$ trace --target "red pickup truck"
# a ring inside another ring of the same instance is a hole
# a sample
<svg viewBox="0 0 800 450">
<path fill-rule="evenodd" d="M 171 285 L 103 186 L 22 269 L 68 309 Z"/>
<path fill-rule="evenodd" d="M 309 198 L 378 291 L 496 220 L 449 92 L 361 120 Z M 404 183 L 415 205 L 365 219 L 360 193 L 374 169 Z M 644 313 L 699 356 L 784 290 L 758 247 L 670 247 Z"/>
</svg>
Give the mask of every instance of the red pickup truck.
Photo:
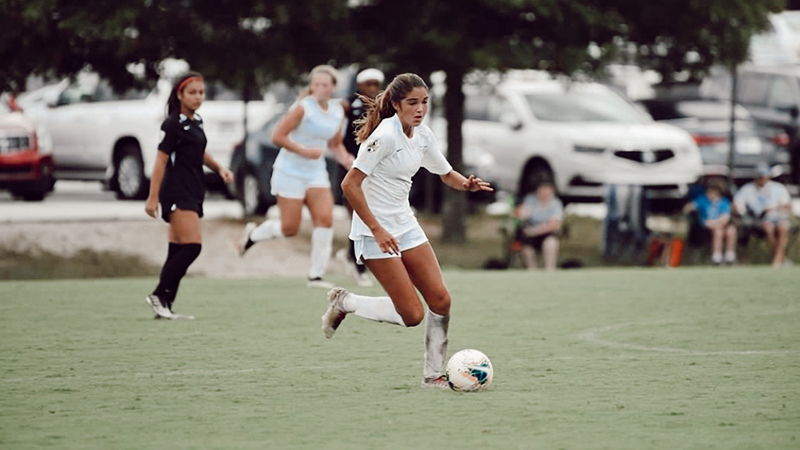
<svg viewBox="0 0 800 450">
<path fill-rule="evenodd" d="M 51 140 L 45 130 L 27 117 L 16 107 L 12 99 L 0 102 L 0 190 L 8 190 L 14 197 L 29 201 L 42 201 L 47 194 L 53 190 L 55 180 L 53 175 L 54 169 Z"/>
</svg>

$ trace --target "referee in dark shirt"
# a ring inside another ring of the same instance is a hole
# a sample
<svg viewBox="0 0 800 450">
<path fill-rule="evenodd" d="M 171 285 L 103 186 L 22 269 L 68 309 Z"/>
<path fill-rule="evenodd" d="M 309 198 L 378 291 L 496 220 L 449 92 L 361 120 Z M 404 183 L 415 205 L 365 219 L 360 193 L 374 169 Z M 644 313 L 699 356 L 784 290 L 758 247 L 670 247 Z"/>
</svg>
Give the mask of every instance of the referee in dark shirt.
<svg viewBox="0 0 800 450">
<path fill-rule="evenodd" d="M 374 68 L 369 68 L 358 73 L 356 77 L 356 92 L 343 102 L 347 124 L 344 139 L 345 147 L 353 156 L 357 156 L 359 146 L 356 141 L 354 122 L 360 118 L 365 112 L 365 103 L 358 97 L 362 95 L 374 99 L 380 91 L 385 78 L 383 72 Z M 363 287 L 372 286 L 372 281 L 366 272 L 367 266 L 356 264 L 355 260 L 354 243 L 348 239 L 349 249 L 340 249 L 336 254 L 336 258 L 345 265 L 347 271 L 355 280 L 358 285 Z M 338 165 L 337 170 L 338 185 L 340 185 L 347 171 L 344 167 Z M 344 198 L 345 205 L 352 217 L 352 209 Z"/>
<path fill-rule="evenodd" d="M 203 180 L 203 164 L 217 172 L 226 183 L 233 182 L 233 175 L 230 170 L 219 165 L 205 150 L 207 142 L 201 118 L 195 113 L 205 98 L 205 85 L 201 74 L 191 73 L 178 79 L 171 92 L 167 102 L 167 117 L 161 127 L 163 137 L 159 146 L 151 180 L 150 192 L 145 207 L 146 214 L 157 218 L 160 205 L 162 219 L 169 223 L 169 245 L 167 258 L 162 268 L 159 283 L 153 293 L 146 297 L 146 301 L 156 314 L 156 318 L 178 319 L 194 317 L 172 313 L 172 306 L 175 300 L 180 282 L 189 267 L 201 252 L 201 242 L 200 219 L 203 215 L 203 202 L 205 191 Z"/>
</svg>

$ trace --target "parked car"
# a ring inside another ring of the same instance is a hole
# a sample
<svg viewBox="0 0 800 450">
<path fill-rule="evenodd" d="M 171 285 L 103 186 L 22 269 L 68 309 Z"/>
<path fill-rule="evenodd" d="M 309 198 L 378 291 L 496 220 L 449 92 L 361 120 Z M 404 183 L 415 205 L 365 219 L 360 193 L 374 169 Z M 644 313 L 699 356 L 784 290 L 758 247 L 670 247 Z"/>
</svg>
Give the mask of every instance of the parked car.
<svg viewBox="0 0 800 450">
<path fill-rule="evenodd" d="M 103 182 L 122 199 L 141 199 L 147 196 L 149 180 L 157 150 L 160 126 L 166 114 L 166 100 L 171 88 L 171 81 L 161 79 L 153 90 L 130 90 L 121 94 L 114 91 L 109 84 L 95 73 L 81 72 L 73 83 L 65 80 L 46 97 L 34 94 L 20 97 L 20 104 L 33 118 L 47 126 L 52 136 L 56 179 L 65 179 Z M 206 149 L 217 161 L 229 161 L 233 147 L 244 135 L 244 103 L 240 101 L 219 101 L 207 100 L 198 111 L 203 120 L 208 143 Z M 248 102 L 248 122 L 254 128 L 264 120 L 264 116 L 273 106 L 266 102 Z M 222 186 L 209 170 L 207 177 L 210 185 Z"/>
<path fill-rule="evenodd" d="M 272 140 L 272 135 L 275 127 L 289 107 L 284 104 L 262 128 L 248 135 L 247 139 L 235 147 L 230 165 L 236 176 L 236 195 L 242 204 L 245 215 L 262 215 L 272 206 L 276 204 L 276 198 L 270 194 L 270 181 L 272 174 L 272 167 L 279 150 Z M 414 177 L 409 201 L 414 208 L 437 212 L 441 210 L 444 192 L 444 186 L 439 177 L 431 174 L 425 170 L 420 170 Z M 466 173 L 473 173 L 491 182 L 493 178 L 491 171 L 495 163 L 492 156 L 476 148 L 465 147 L 463 155 Z M 343 170 L 328 154 L 326 160 L 335 202 L 342 204 L 342 194 L 339 186 L 337 172 Z M 443 139 L 446 123 L 439 118 L 427 117 L 426 122 L 440 139 L 440 148 L 446 155 L 447 147 Z M 486 192 L 468 193 L 469 205 L 476 206 L 492 202 L 495 194 Z"/>
<path fill-rule="evenodd" d="M 51 152 L 52 148 L 50 138 L 44 127 L 37 124 L 18 110 L 14 110 L 4 102 L 0 102 L 0 189 L 9 191 L 14 197 L 29 201 L 41 201 L 53 189 L 55 181 L 53 176 L 54 166 Z"/>
<path fill-rule="evenodd" d="M 640 102 L 656 121 L 672 124 L 689 132 L 699 146 L 704 165 L 703 176 L 728 176 L 729 171 L 731 103 L 726 101 L 706 99 L 651 99 Z M 766 162 L 772 166 L 782 166 L 787 164 L 789 156 L 784 145 L 779 145 L 782 141 L 788 139 L 788 135 L 779 136 L 780 130 L 775 130 L 776 135 L 771 137 L 760 135 L 759 125 L 742 105 L 735 107 L 735 150 L 733 161 L 733 179 L 739 186 L 752 180 L 757 173 L 758 163 Z"/>
<path fill-rule="evenodd" d="M 800 66 L 744 66 L 738 71 L 737 90 L 737 102 L 744 106 L 758 124 L 761 136 L 787 148 L 786 161 L 772 163 L 774 173 L 782 175 L 783 181 L 800 184 L 800 109 Z M 705 96 L 730 101 L 732 79 L 727 71 L 715 70 L 703 82 L 701 93 Z"/>
<path fill-rule="evenodd" d="M 563 201 L 586 200 L 602 200 L 606 184 L 634 184 L 648 187 L 649 196 L 656 201 L 683 198 L 689 184 L 696 182 L 702 174 L 702 160 L 697 145 L 686 131 L 674 126 L 656 122 L 626 98 L 601 84 L 550 80 L 524 81 L 510 79 L 493 86 L 465 86 L 466 99 L 463 131 L 465 146 L 480 147 L 491 153 L 496 161 L 496 182 L 502 190 L 522 196 L 543 180 L 553 181 Z"/>
</svg>

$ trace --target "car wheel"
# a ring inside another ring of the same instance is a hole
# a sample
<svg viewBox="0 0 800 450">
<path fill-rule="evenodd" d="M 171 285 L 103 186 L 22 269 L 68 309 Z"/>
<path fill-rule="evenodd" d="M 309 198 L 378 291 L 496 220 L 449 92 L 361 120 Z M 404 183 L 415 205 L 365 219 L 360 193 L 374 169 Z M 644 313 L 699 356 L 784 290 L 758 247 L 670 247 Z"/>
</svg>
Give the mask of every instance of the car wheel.
<svg viewBox="0 0 800 450">
<path fill-rule="evenodd" d="M 261 192 L 261 188 L 258 174 L 254 168 L 245 168 L 237 178 L 239 179 L 239 187 L 238 191 L 240 203 L 242 204 L 245 216 L 257 215 L 261 215 L 265 214 L 271 205 L 264 197 Z"/>
<path fill-rule="evenodd" d="M 538 163 L 531 166 L 527 167 L 521 179 L 520 188 L 518 194 L 521 197 L 529 193 L 533 192 L 537 185 L 543 182 L 555 183 L 555 179 L 552 171 L 545 163 Z"/>
<path fill-rule="evenodd" d="M 115 163 L 115 183 L 117 198 L 126 200 L 139 199 L 144 199 L 148 188 L 146 179 L 144 175 L 143 163 L 138 146 L 127 144 L 121 151 Z"/>
</svg>

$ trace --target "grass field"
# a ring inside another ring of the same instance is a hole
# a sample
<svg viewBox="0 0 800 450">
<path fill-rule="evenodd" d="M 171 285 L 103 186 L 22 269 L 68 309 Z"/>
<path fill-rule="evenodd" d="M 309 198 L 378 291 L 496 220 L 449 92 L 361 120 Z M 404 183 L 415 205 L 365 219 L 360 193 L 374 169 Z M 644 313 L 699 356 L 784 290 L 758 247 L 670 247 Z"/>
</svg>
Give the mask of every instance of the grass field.
<svg viewBox="0 0 800 450">
<path fill-rule="evenodd" d="M 488 392 L 468 394 L 420 388 L 423 328 L 405 329 L 349 316 L 332 340 L 322 339 L 319 318 L 325 307 L 324 291 L 306 289 L 301 279 L 185 280 L 176 310 L 197 315 L 196 321 L 153 321 L 144 300 L 156 279 L 137 279 L 0 282 L 0 449 L 448 449 L 800 449 L 800 268 L 738 267 L 734 268 L 630 269 L 585 269 L 548 274 L 513 271 L 448 271 L 444 274 L 454 296 L 449 351 L 477 347 L 493 359 L 495 382 Z M 362 292 L 380 294 L 377 287 Z"/>
</svg>

